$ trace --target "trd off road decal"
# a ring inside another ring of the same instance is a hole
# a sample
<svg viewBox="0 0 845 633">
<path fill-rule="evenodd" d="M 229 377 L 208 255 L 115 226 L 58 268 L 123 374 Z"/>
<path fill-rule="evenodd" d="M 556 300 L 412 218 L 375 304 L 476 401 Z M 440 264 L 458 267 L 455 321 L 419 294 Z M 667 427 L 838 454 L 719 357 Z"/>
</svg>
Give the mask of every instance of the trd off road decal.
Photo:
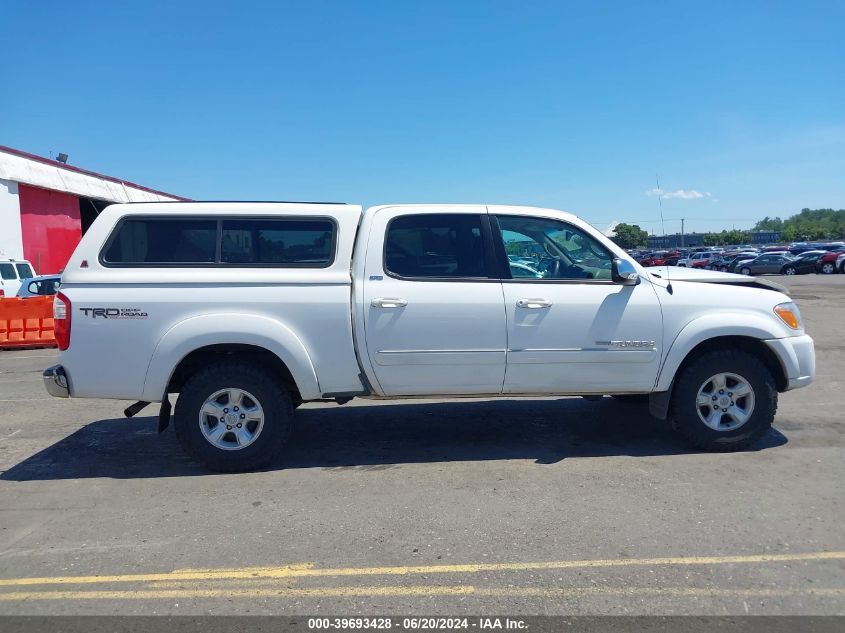
<svg viewBox="0 0 845 633">
<path fill-rule="evenodd" d="M 148 313 L 138 308 L 94 308 L 82 307 L 78 309 L 86 316 L 91 318 L 122 319 L 147 319 Z"/>
</svg>

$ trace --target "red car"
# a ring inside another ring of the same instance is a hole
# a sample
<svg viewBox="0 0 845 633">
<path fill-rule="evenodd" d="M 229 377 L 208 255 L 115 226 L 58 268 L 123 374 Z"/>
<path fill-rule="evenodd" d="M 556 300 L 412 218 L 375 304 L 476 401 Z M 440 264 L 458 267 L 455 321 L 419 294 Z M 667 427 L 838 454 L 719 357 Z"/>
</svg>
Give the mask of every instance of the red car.
<svg viewBox="0 0 845 633">
<path fill-rule="evenodd" d="M 674 259 L 676 260 L 680 257 L 680 253 L 677 251 L 658 251 L 644 258 L 640 262 L 640 264 L 647 267 L 650 266 L 661 266 L 666 265 L 666 261 Z"/>
<path fill-rule="evenodd" d="M 837 249 L 826 254 L 820 257 L 816 263 L 816 269 L 817 273 L 826 274 L 832 274 L 837 272 L 836 265 L 837 259 L 839 255 L 845 252 L 845 249 Z"/>
</svg>

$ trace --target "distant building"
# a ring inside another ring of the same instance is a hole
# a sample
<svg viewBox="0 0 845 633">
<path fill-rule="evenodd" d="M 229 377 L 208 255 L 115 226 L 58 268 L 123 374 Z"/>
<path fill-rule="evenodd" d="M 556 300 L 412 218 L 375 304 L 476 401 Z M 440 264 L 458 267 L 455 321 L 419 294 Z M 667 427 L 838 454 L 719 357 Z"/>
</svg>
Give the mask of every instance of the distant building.
<svg viewBox="0 0 845 633">
<path fill-rule="evenodd" d="M 781 240 L 781 233 L 778 231 L 750 231 L 752 245 L 753 244 L 778 244 Z"/>
<path fill-rule="evenodd" d="M 705 237 L 709 233 L 689 233 L 683 234 L 677 233 L 670 235 L 650 235 L 648 238 L 648 248 L 653 250 L 686 247 L 700 247 L 705 245 L 704 242 Z M 749 243 L 754 244 L 775 244 L 780 242 L 780 231 L 751 231 L 747 233 L 750 235 Z"/>
<path fill-rule="evenodd" d="M 169 201 L 186 199 L 121 179 L 101 174 L 4 146 L 0 146 L 0 258 L 29 259 L 38 274 L 51 274 L 61 271 L 84 233 L 102 210 L 111 203 Z"/>
<path fill-rule="evenodd" d="M 704 233 L 693 233 L 683 234 L 678 233 L 669 235 L 650 235 L 648 238 L 648 248 L 653 249 L 663 249 L 685 247 L 695 247 L 704 245 Z"/>
</svg>

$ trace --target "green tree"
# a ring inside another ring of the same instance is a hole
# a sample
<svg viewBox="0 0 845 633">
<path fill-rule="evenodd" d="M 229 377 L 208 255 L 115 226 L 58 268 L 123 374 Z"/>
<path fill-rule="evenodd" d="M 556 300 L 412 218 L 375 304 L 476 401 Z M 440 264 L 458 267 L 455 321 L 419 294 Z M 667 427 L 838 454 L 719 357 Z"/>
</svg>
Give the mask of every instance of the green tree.
<svg viewBox="0 0 845 633">
<path fill-rule="evenodd" d="M 815 209 L 803 208 L 801 212 L 784 220 L 766 217 L 755 225 L 754 230 L 772 230 L 781 232 L 781 239 L 785 241 L 806 240 L 842 239 L 845 235 L 845 209 L 836 210 L 832 209 Z"/>
<path fill-rule="evenodd" d="M 783 230 L 783 220 L 779 217 L 771 218 L 767 216 L 755 224 L 753 230 L 758 231 L 779 231 Z"/>
<path fill-rule="evenodd" d="M 614 234 L 612 239 L 623 248 L 629 249 L 646 246 L 648 241 L 648 233 L 637 225 L 632 225 L 625 223 L 619 223 L 614 228 Z"/>
<path fill-rule="evenodd" d="M 740 230 L 732 230 L 730 231 L 724 230 L 719 233 L 710 233 L 705 235 L 703 239 L 705 246 L 716 246 L 737 245 L 747 243 L 751 241 L 751 237 L 749 232 Z"/>
</svg>

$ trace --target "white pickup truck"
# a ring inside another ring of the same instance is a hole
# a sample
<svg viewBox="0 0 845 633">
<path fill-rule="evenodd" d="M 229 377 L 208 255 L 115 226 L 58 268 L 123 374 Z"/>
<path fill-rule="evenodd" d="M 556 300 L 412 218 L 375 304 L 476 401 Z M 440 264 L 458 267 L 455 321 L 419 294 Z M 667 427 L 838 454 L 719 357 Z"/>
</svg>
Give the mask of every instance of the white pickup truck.
<svg viewBox="0 0 845 633">
<path fill-rule="evenodd" d="M 483 396 L 612 395 L 621 399 L 649 401 L 651 414 L 668 420 L 693 444 L 705 450 L 733 450 L 750 445 L 769 429 L 776 411 L 778 393 L 809 384 L 814 378 L 814 341 L 804 333 L 799 310 L 777 286 L 758 278 L 678 268 L 642 268 L 610 240 L 575 216 L 556 210 L 512 206 L 404 205 L 363 208 L 346 204 L 183 202 L 115 205 L 104 210 L 84 236 L 65 269 L 54 312 L 61 364 L 44 371 L 45 388 L 56 397 L 137 399 L 125 412 L 129 417 L 151 402 L 161 402 L 160 431 L 171 422 L 168 394 L 179 393 L 173 417 L 178 440 L 191 456 L 215 470 L 248 470 L 269 461 L 286 440 L 296 406 L 304 402 L 376 398 Z M 513 269 L 515 262 L 531 261 L 531 276 Z"/>
</svg>

